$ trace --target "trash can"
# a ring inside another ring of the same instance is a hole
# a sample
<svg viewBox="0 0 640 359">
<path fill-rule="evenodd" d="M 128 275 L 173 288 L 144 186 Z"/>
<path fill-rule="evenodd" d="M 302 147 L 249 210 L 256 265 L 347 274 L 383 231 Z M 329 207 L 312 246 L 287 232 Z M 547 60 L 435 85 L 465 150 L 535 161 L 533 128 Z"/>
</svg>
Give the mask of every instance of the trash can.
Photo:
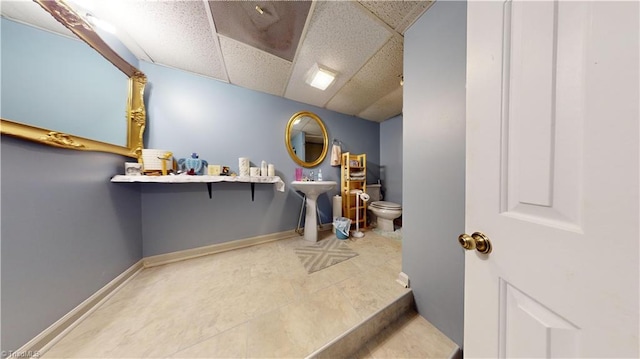
<svg viewBox="0 0 640 359">
<path fill-rule="evenodd" d="M 333 225 L 335 230 L 336 236 L 339 239 L 345 239 L 349 238 L 349 232 L 351 223 L 351 219 L 343 217 L 338 217 L 334 220 Z"/>
</svg>

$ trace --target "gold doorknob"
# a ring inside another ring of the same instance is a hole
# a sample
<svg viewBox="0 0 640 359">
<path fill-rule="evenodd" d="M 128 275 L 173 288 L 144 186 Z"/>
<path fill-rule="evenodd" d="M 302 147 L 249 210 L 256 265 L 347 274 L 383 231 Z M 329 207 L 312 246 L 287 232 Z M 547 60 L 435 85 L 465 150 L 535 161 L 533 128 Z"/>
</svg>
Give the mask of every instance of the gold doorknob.
<svg viewBox="0 0 640 359">
<path fill-rule="evenodd" d="M 492 246 L 490 241 L 488 237 L 484 234 L 480 232 L 474 232 L 471 236 L 467 234 L 461 234 L 458 238 L 460 245 L 466 250 L 471 250 L 475 249 L 479 252 L 485 254 L 489 254 L 492 250 Z"/>
</svg>

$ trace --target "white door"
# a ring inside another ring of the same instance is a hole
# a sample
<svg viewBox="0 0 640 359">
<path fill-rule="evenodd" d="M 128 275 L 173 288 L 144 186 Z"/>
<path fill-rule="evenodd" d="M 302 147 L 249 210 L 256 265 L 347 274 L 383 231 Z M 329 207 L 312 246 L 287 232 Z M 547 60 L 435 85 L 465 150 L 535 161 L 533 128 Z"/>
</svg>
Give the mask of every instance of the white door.
<svg viewBox="0 0 640 359">
<path fill-rule="evenodd" d="M 481 231 L 492 241 L 492 253 L 486 254 L 467 249 L 465 260 L 465 314 L 464 353 L 466 357 L 563 357 L 638 357 L 639 257 L 639 61 L 639 5 L 637 1 L 616 2 L 534 1 L 525 2 L 469 1 L 468 6 L 466 233 Z"/>
</svg>

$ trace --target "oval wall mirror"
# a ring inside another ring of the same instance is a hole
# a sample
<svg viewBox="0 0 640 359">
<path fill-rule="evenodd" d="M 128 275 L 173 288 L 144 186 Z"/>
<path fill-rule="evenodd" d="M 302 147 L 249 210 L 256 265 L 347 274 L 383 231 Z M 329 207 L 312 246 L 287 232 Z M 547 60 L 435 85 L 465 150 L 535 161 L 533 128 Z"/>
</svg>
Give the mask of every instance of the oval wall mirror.
<svg viewBox="0 0 640 359">
<path fill-rule="evenodd" d="M 324 124 L 320 118 L 314 113 L 303 111 L 295 114 L 291 117 L 287 125 L 285 133 L 285 143 L 287 150 L 294 161 L 301 166 L 307 168 L 315 167 L 324 160 L 328 151 L 328 135 Z"/>
</svg>

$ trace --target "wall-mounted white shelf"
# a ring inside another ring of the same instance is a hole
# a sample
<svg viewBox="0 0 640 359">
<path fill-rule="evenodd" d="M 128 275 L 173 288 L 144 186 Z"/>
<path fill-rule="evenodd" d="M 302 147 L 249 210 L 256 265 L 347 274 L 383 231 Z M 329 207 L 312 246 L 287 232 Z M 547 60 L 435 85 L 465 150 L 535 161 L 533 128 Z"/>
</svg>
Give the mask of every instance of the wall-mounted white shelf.
<svg viewBox="0 0 640 359">
<path fill-rule="evenodd" d="M 251 187 L 251 192 L 252 202 L 254 199 L 255 183 L 267 183 L 274 184 L 275 189 L 280 192 L 284 192 L 285 184 L 279 176 L 235 176 L 183 175 L 150 176 L 142 175 L 136 176 L 120 175 L 115 175 L 110 182 L 125 183 L 170 183 L 174 184 L 187 183 L 206 183 L 209 196 L 212 199 L 212 183 L 230 182 L 245 183 L 250 183 Z"/>
</svg>

